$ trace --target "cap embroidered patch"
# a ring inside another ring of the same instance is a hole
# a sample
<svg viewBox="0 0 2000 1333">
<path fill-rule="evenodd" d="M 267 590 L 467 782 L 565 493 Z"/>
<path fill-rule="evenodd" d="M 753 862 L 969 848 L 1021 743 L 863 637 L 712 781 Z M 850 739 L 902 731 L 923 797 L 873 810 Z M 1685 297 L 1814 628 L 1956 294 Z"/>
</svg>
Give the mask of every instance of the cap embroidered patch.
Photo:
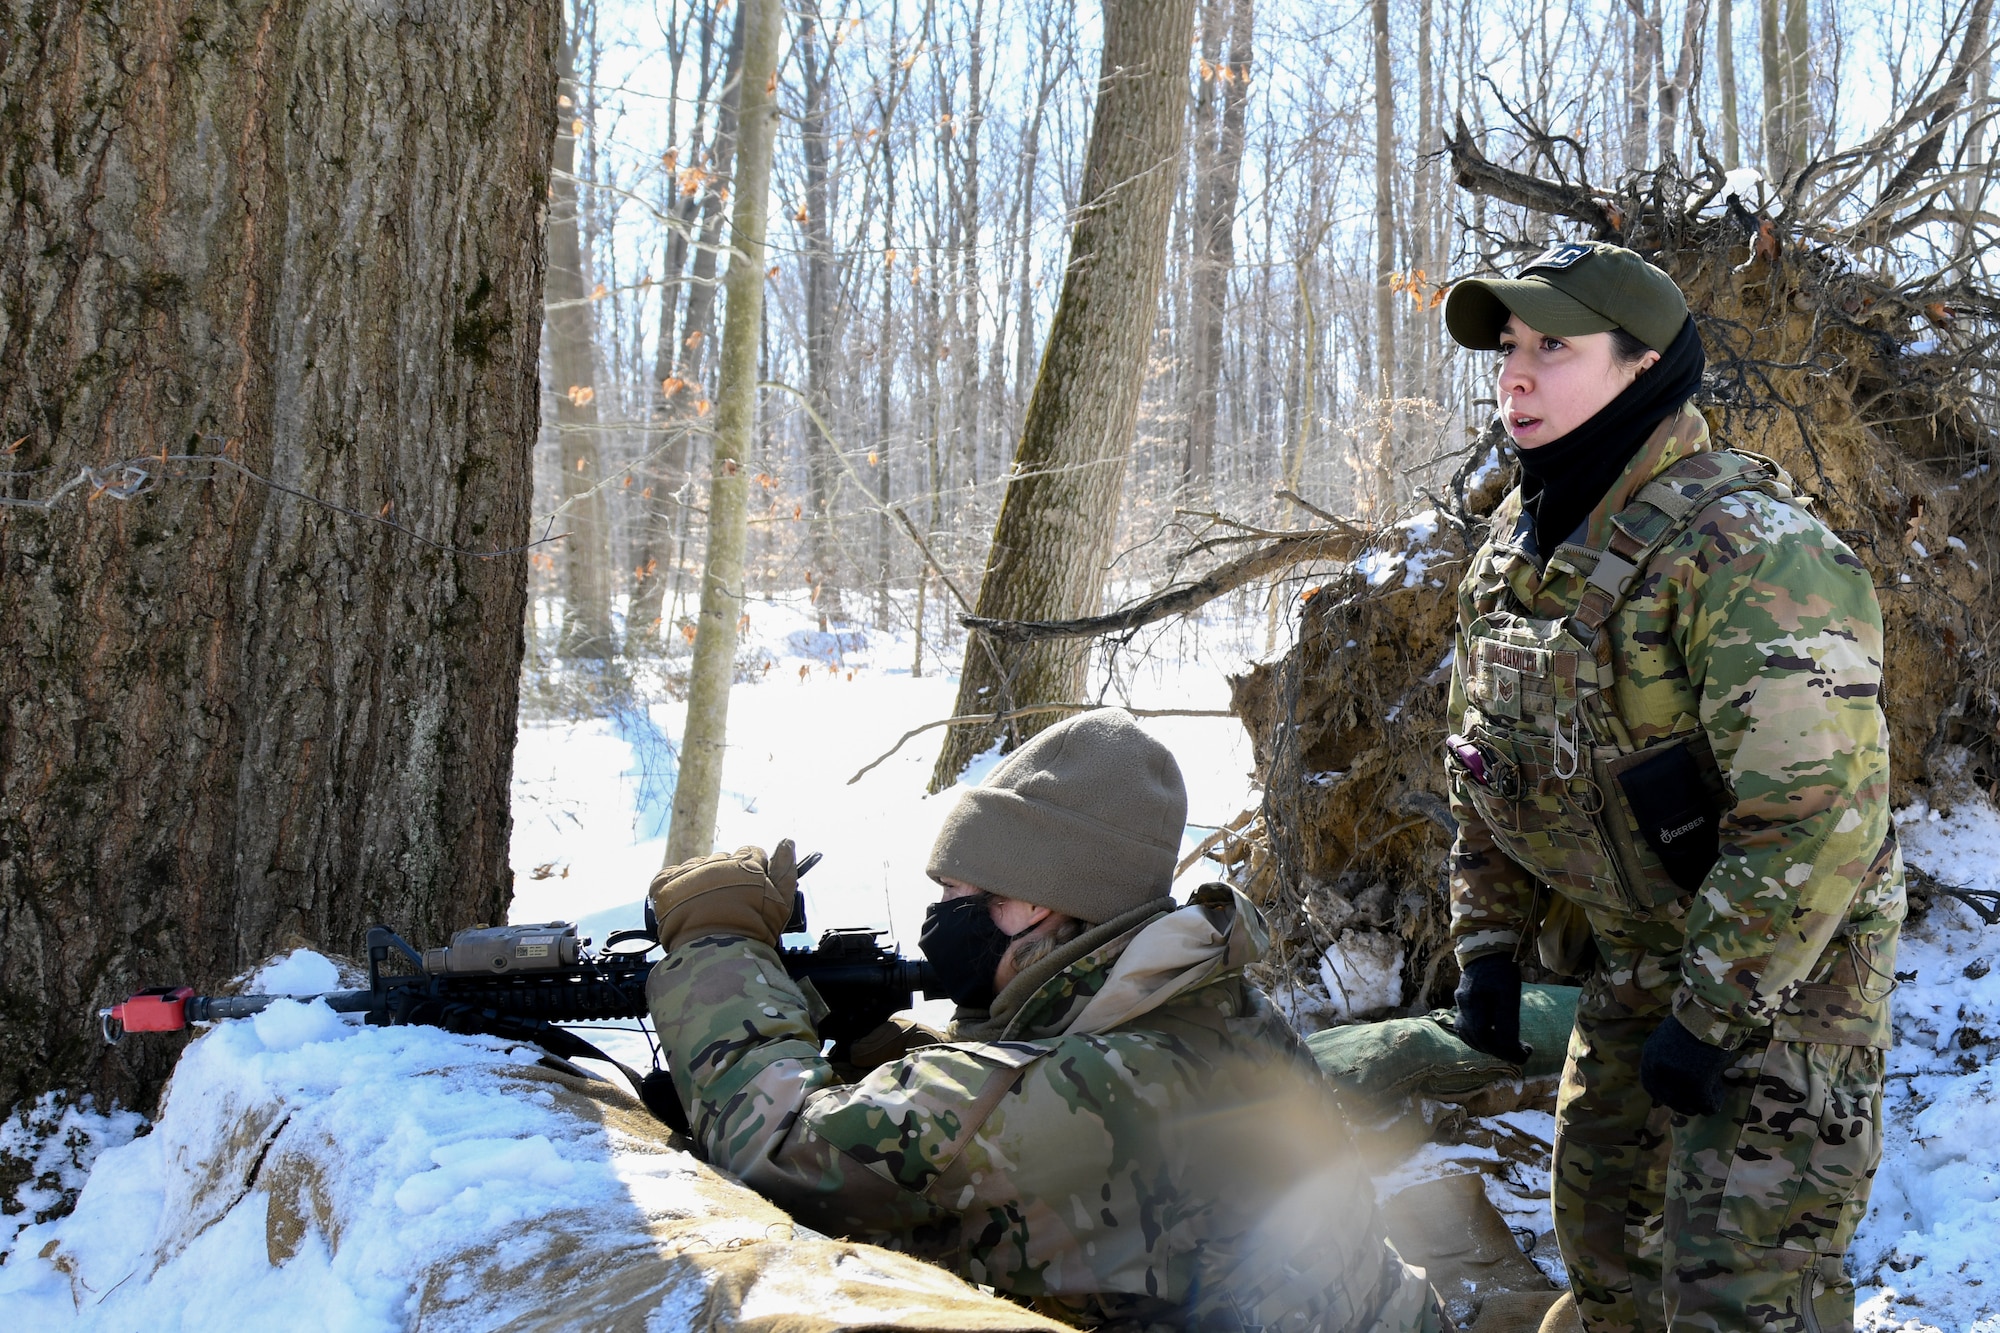
<svg viewBox="0 0 2000 1333">
<path fill-rule="evenodd" d="M 1585 242 L 1569 242 L 1554 245 L 1522 269 L 1522 275 L 1540 269 L 1565 270 L 1594 253 L 1594 247 Z"/>
</svg>

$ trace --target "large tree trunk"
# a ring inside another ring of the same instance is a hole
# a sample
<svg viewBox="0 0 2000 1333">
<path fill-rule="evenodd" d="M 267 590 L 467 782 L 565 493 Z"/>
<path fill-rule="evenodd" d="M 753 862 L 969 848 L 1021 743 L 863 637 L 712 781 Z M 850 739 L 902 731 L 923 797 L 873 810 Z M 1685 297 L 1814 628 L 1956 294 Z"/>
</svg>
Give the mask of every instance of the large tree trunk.
<svg viewBox="0 0 2000 1333">
<path fill-rule="evenodd" d="M 1101 74 L 1067 269 L 978 595 L 977 614 L 1000 619 L 1061 619 L 1094 612 L 1100 601 L 1158 300 L 1184 120 L 1194 0 L 1106 0 Z M 955 715 L 1076 697 L 1082 688 L 1087 650 L 1070 643 L 998 644 L 975 632 L 967 640 Z M 995 736 L 990 727 L 950 728 L 933 776 L 933 787 L 945 787 Z M 1003 725 L 1016 743 L 1057 718 L 1043 714 Z"/>
<path fill-rule="evenodd" d="M 564 523 L 570 534 L 564 542 L 564 619 L 558 652 L 567 659 L 603 661 L 612 655 L 610 524 L 599 445 L 599 417 L 595 399 L 597 374 L 593 311 L 580 234 L 579 196 L 574 174 L 581 98 L 575 76 L 576 39 L 572 33 L 559 58 L 560 87 L 574 105 L 560 113 L 554 144 L 547 233 L 548 257 L 546 284 L 547 316 L 563 483 Z"/>
<path fill-rule="evenodd" d="M 741 0 L 743 39 L 731 256 L 725 279 L 726 306 L 709 499 L 709 539 L 690 677 L 688 710 L 664 864 L 706 855 L 712 846 L 720 792 L 739 617 L 744 609 L 749 459 L 757 417 L 759 344 L 762 329 L 766 218 L 777 114 L 775 87 L 781 17 L 779 0 Z"/>
<path fill-rule="evenodd" d="M 178 1053 L 165 1041 L 102 1046 L 93 1010 L 136 987 L 173 981 L 210 988 L 293 937 L 352 954 L 375 921 L 425 941 L 503 915 L 508 899 L 509 783 L 522 633 L 531 452 L 538 418 L 540 299 L 559 13 L 547 0 L 438 0 L 417 19 L 342 1 L 161 5 L 60 0 L 0 18 L 6 99 L 0 139 L 0 434 L 18 446 L 0 489 L 0 976 L 0 1107 L 53 1085 L 88 1085 L 121 1101 L 149 1101 Z M 99 477 L 46 509 L 30 506 L 88 467 Z"/>
</svg>

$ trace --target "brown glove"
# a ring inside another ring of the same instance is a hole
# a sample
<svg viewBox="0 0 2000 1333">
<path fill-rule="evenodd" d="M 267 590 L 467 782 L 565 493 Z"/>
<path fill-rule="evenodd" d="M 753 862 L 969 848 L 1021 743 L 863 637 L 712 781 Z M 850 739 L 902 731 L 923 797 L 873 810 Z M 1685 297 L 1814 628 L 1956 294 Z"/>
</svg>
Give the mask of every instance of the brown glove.
<svg viewBox="0 0 2000 1333">
<path fill-rule="evenodd" d="M 718 853 L 665 868 L 655 876 L 649 891 L 657 919 L 657 937 L 662 948 L 670 950 L 683 941 L 710 934 L 731 934 L 775 946 L 793 911 L 797 879 L 794 842 L 785 838 L 767 858 L 762 849 L 747 845 L 732 853 Z"/>
</svg>

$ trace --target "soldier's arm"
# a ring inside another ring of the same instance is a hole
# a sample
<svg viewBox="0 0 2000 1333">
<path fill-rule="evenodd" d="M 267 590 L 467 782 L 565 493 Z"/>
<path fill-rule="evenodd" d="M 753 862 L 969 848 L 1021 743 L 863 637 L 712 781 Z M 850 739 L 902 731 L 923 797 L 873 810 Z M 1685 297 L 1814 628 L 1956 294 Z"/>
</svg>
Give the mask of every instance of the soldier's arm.
<svg viewBox="0 0 2000 1333">
<path fill-rule="evenodd" d="M 1767 1023 L 1824 952 L 1890 835 L 1887 736 L 1881 708 L 1882 621 L 1869 572 L 1829 530 L 1800 510 L 1759 494 L 1720 500 L 1677 545 L 1667 594 L 1677 599 L 1672 630 L 1700 699 L 1701 717 L 1732 800 L 1720 819 L 1720 856 L 1690 905 L 1676 1014 L 1694 1036 L 1728 1046 Z"/>
<path fill-rule="evenodd" d="M 827 1117 L 848 1109 L 856 1094 L 822 1057 L 804 996 L 771 947 L 734 936 L 707 936 L 678 946 L 654 967 L 646 985 L 649 1009 L 694 1136 L 708 1159 L 816 1226 L 854 1235 L 896 1232 L 935 1218 L 936 1210 L 910 1187 L 928 1181 L 904 1182 L 846 1150 L 853 1146 L 822 1132 Z"/>
<path fill-rule="evenodd" d="M 1464 783 L 1471 779 L 1448 755 L 1445 760 L 1450 807 L 1457 828 L 1450 858 L 1450 937 L 1460 965 L 1487 954 L 1512 953 L 1517 949 L 1533 910 L 1535 887 L 1532 877 L 1500 849 L 1484 820 L 1465 794 Z M 1461 674 L 1466 656 L 1461 638 L 1454 653 L 1447 718 L 1454 732 L 1461 727 L 1468 702 Z"/>
</svg>

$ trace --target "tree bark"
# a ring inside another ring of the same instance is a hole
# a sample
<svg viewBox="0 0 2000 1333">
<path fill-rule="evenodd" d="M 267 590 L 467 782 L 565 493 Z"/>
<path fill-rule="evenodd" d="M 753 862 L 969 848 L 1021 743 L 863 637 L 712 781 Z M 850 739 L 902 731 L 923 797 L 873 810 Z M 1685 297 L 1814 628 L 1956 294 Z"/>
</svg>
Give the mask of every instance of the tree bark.
<svg viewBox="0 0 2000 1333">
<path fill-rule="evenodd" d="M 173 1066 L 176 1042 L 101 1043 L 93 1010 L 147 984 L 217 985 L 291 938 L 354 955 L 369 924 L 386 921 L 420 942 L 503 916 L 508 900 L 509 785 L 522 635 L 532 451 L 538 419 L 540 300 L 559 14 L 547 0 L 443 0 L 400 22 L 358 3 L 56 3 L 0 17 L 5 99 L 0 140 L 0 432 L 17 446 L 0 481 L 0 1106 L 62 1084 L 144 1106 Z M 78 490 L 49 508 L 29 507 L 86 467 L 138 491 Z M 142 455 L 149 480 L 110 465 Z"/>
<path fill-rule="evenodd" d="M 556 401 L 558 441 L 563 470 L 564 524 L 570 534 L 563 544 L 564 618 L 558 651 L 566 659 L 602 661 L 612 656 L 610 524 L 599 445 L 599 420 L 596 402 L 597 361 L 593 313 L 580 236 L 579 197 L 574 177 L 577 115 L 583 104 L 575 77 L 576 38 L 570 33 L 559 56 L 560 89 L 574 104 L 557 117 L 547 230 L 548 246 L 546 289 L 548 333 Z"/>
<path fill-rule="evenodd" d="M 1101 71 L 1069 261 L 978 594 L 977 614 L 996 619 L 1063 619 L 1094 611 L 1100 600 L 1158 299 L 1185 115 L 1194 0 L 1106 0 Z M 993 711 L 997 706 L 1076 698 L 1082 687 L 1087 656 L 1069 643 L 1003 645 L 969 635 L 954 716 Z M 933 774 L 933 788 L 947 786 L 994 738 L 980 727 L 951 728 Z M 1007 723 L 1011 741 L 1026 739 L 1036 722 Z"/>
<path fill-rule="evenodd" d="M 766 218 L 776 124 L 776 63 L 781 21 L 780 0 L 741 0 L 744 33 L 730 263 L 724 280 L 727 301 L 720 366 L 709 502 L 708 546 L 690 678 L 688 710 L 664 864 L 706 855 L 712 847 L 720 792 L 739 617 L 744 613 L 749 471 L 747 467 L 757 417 L 759 348 L 762 333 Z"/>
</svg>

